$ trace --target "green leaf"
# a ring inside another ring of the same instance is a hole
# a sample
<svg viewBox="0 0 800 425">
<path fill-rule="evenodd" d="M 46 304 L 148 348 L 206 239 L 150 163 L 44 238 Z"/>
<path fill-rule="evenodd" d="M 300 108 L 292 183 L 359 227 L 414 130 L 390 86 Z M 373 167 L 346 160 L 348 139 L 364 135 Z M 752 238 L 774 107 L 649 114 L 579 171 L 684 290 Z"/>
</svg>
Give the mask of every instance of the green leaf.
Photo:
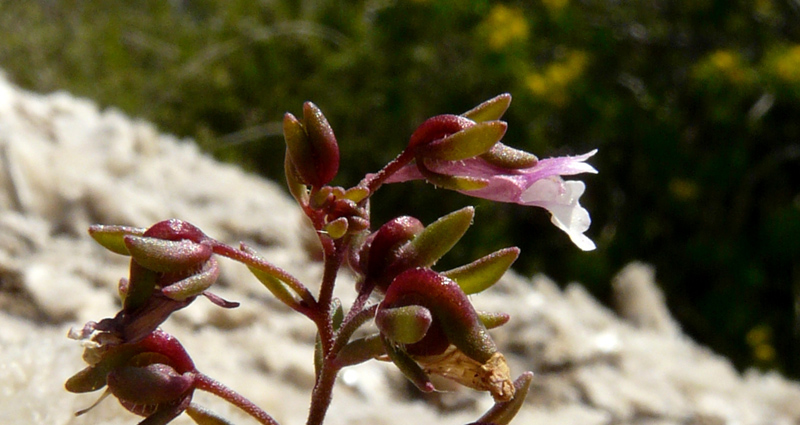
<svg viewBox="0 0 800 425">
<path fill-rule="evenodd" d="M 242 261 L 261 283 L 280 300 L 292 308 L 298 311 L 303 304 L 307 307 L 317 304 L 311 294 L 305 286 L 283 270 L 272 265 L 260 258 L 255 250 L 241 242 L 240 249 L 252 257 Z"/>
<path fill-rule="evenodd" d="M 505 313 L 499 313 L 480 311 L 476 311 L 477 315 L 481 322 L 487 329 L 491 329 L 496 328 L 505 324 L 510 320 L 510 316 Z"/>
<path fill-rule="evenodd" d="M 289 288 L 290 287 L 277 277 L 263 270 L 248 265 L 248 268 L 253 275 L 279 300 L 288 306 L 296 308 L 300 305 L 302 298 Z"/>
<path fill-rule="evenodd" d="M 375 318 L 375 322 L 381 333 L 393 341 L 402 344 L 412 344 L 421 340 L 426 334 L 433 320 L 430 310 L 422 306 L 416 305 L 410 305 L 401 307 L 380 309 Z"/>
<path fill-rule="evenodd" d="M 216 261 L 212 258 L 207 261 L 199 272 L 179 281 L 167 286 L 162 289 L 162 293 L 166 296 L 177 301 L 181 301 L 193 296 L 199 295 L 211 286 L 217 281 L 220 272 Z"/>
<path fill-rule="evenodd" d="M 339 351 L 336 358 L 336 362 L 343 367 L 351 366 L 362 363 L 386 354 L 386 353 L 380 334 L 376 334 L 365 337 L 356 339 L 349 342 Z"/>
<path fill-rule="evenodd" d="M 323 356 L 321 339 L 319 333 L 317 333 L 315 338 L 314 353 L 314 358 L 315 377 L 320 375 L 323 363 Z"/>
<path fill-rule="evenodd" d="M 480 157 L 489 163 L 502 168 L 511 169 L 516 169 L 529 168 L 535 166 L 538 162 L 538 158 L 534 155 L 525 151 L 515 149 L 498 142 L 488 151 L 482 154 Z"/>
<path fill-rule="evenodd" d="M 124 243 L 134 260 L 145 268 L 158 272 L 176 272 L 193 268 L 207 261 L 214 252 L 210 246 L 194 242 L 186 239 L 177 241 L 167 240 L 157 238 L 128 235 L 123 237 Z"/>
<path fill-rule="evenodd" d="M 196 423 L 199 425 L 234 425 L 232 423 L 213 412 L 192 402 L 189 407 L 185 411 L 188 416 Z"/>
<path fill-rule="evenodd" d="M 507 123 L 500 121 L 489 121 L 479 123 L 452 134 L 439 140 L 420 147 L 418 154 L 426 158 L 450 161 L 456 161 L 471 158 L 488 152 L 504 135 L 507 128 Z"/>
<path fill-rule="evenodd" d="M 107 249 L 118 254 L 125 255 L 131 255 L 124 242 L 124 236 L 131 235 L 138 236 L 142 236 L 147 229 L 126 226 L 112 225 L 91 225 L 88 231 L 90 235 L 94 240 Z"/>
<path fill-rule="evenodd" d="M 129 345 L 111 348 L 97 363 L 82 370 L 67 380 L 65 384 L 65 389 L 70 392 L 77 393 L 82 393 L 95 391 L 106 386 L 106 379 L 109 372 L 122 364 L 132 357 L 136 352 L 142 350 L 138 347 L 134 347 Z"/>
<path fill-rule="evenodd" d="M 414 255 L 414 264 L 418 266 L 428 266 L 432 265 L 451 249 L 462 237 L 471 224 L 474 216 L 474 207 L 466 207 L 442 217 L 428 226 L 413 239 L 409 243 L 408 249 Z"/>
<path fill-rule="evenodd" d="M 428 376 L 420 366 L 404 351 L 400 348 L 395 346 L 393 342 L 384 337 L 381 337 L 386 352 L 390 359 L 411 382 L 419 389 L 424 392 L 432 392 L 435 388 Z"/>
<path fill-rule="evenodd" d="M 65 389 L 70 392 L 75 393 L 83 393 L 98 390 L 106 385 L 106 377 L 110 369 L 99 365 L 95 365 L 86 368 L 82 370 L 68 379 L 65 384 Z"/>
<path fill-rule="evenodd" d="M 344 319 L 343 307 L 341 302 L 337 297 L 332 300 L 333 307 L 332 316 L 332 323 L 334 331 L 338 331 L 342 324 Z"/>
<path fill-rule="evenodd" d="M 501 118 L 510 105 L 512 98 L 509 93 L 504 93 L 482 103 L 469 111 L 468 111 L 461 115 L 476 122 L 496 120 Z"/>
<path fill-rule="evenodd" d="M 518 248 L 514 247 L 499 250 L 495 252 L 466 265 L 444 272 L 442 273 L 449 278 L 455 280 L 464 292 L 469 295 L 481 292 L 495 284 L 505 273 L 517 258 L 520 252 Z"/>
</svg>

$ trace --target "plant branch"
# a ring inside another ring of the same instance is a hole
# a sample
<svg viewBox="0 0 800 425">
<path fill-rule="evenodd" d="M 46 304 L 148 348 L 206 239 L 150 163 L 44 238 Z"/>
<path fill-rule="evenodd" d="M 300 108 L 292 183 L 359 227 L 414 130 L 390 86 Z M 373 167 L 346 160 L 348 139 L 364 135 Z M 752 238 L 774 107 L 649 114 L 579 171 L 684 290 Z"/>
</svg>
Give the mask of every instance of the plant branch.
<svg viewBox="0 0 800 425">
<path fill-rule="evenodd" d="M 266 425 L 279 425 L 279 423 L 268 414 L 245 397 L 217 381 L 201 373 L 197 372 L 196 377 L 196 388 L 213 394 L 225 400 L 241 409 L 260 423 Z"/>
<path fill-rule="evenodd" d="M 272 275 L 284 282 L 296 293 L 299 295 L 308 308 L 312 309 L 316 307 L 317 303 L 310 291 L 296 278 L 286 271 L 274 265 L 259 257 L 241 249 L 236 249 L 218 241 L 212 239 L 212 247 L 215 253 L 263 271 Z"/>
<path fill-rule="evenodd" d="M 389 177 L 414 159 L 414 152 L 410 149 L 406 149 L 393 160 L 376 173 L 367 175 L 357 186 L 367 188 L 372 195 L 383 183 Z"/>
<path fill-rule="evenodd" d="M 337 334 L 332 350 L 332 352 L 337 353 L 349 342 L 350 338 L 358 328 L 370 319 L 374 317 L 378 307 L 378 304 L 374 304 L 366 308 L 361 310 L 356 314 L 348 314 Z M 350 312 L 354 311 L 352 308 Z"/>
<path fill-rule="evenodd" d="M 321 425 L 332 400 L 332 392 L 339 369 L 329 358 L 325 358 L 318 377 L 312 392 L 311 403 L 308 419 L 306 425 Z"/>
</svg>

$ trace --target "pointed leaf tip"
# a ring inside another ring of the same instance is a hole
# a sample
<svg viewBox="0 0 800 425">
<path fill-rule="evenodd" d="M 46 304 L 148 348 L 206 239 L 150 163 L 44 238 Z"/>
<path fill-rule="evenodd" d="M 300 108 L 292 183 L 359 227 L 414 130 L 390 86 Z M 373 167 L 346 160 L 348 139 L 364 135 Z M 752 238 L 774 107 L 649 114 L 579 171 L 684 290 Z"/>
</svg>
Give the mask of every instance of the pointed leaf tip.
<svg viewBox="0 0 800 425">
<path fill-rule="evenodd" d="M 461 115 L 476 122 L 496 120 L 501 118 L 511 104 L 512 96 L 508 93 L 504 93 L 486 101 L 480 104 L 474 108 Z"/>
<path fill-rule="evenodd" d="M 481 292 L 492 286 L 501 278 L 514 262 L 517 258 L 520 252 L 519 248 L 513 247 L 499 250 L 495 252 L 466 265 L 442 273 L 449 278 L 455 280 L 465 293 L 469 295 Z"/>
<path fill-rule="evenodd" d="M 382 336 L 382 341 L 387 354 L 390 359 L 411 382 L 419 389 L 424 392 L 433 392 L 435 388 L 429 377 L 421 367 L 406 353 L 400 348 L 395 346 L 393 342 Z"/>
<path fill-rule="evenodd" d="M 479 123 L 447 136 L 439 140 L 420 147 L 418 155 L 431 159 L 450 161 L 458 161 L 474 157 L 488 152 L 504 135 L 507 129 L 507 125 L 505 122 L 496 120 Z"/>
<path fill-rule="evenodd" d="M 425 336 L 433 321 L 433 317 L 431 313 L 427 308 L 417 305 L 403 306 L 405 307 L 387 308 L 379 309 L 375 318 L 375 322 L 382 334 L 386 336 L 393 341 L 402 344 L 412 344 L 421 340 Z"/>
<path fill-rule="evenodd" d="M 147 229 L 134 227 L 114 225 L 93 225 L 89 227 L 88 232 L 94 240 L 107 249 L 115 253 L 123 255 L 131 255 L 124 242 L 124 237 L 128 235 L 138 236 L 142 236 Z"/>
<path fill-rule="evenodd" d="M 442 217 L 428 226 L 413 239 L 409 244 L 409 251 L 413 253 L 415 258 L 414 264 L 417 266 L 428 266 L 432 265 L 451 249 L 461 238 L 465 233 L 471 224 L 474 217 L 474 207 L 466 207 Z"/>
</svg>

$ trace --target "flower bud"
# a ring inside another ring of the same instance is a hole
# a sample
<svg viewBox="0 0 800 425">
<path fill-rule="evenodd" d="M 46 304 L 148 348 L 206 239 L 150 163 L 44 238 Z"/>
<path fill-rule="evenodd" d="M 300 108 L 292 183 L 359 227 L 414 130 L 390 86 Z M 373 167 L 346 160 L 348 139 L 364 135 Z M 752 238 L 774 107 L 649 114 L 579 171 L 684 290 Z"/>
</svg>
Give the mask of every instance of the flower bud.
<svg viewBox="0 0 800 425">
<path fill-rule="evenodd" d="M 142 236 L 174 241 L 185 240 L 189 240 L 196 243 L 209 239 L 199 228 L 185 221 L 177 219 L 169 219 L 157 223 L 146 230 Z"/>
<path fill-rule="evenodd" d="M 474 157 L 488 152 L 503 136 L 507 128 L 507 123 L 500 121 L 487 121 L 469 126 L 457 132 L 428 143 L 417 148 L 417 157 L 426 160 L 458 161 Z"/>
<path fill-rule="evenodd" d="M 415 148 L 422 145 L 427 144 L 475 125 L 474 121 L 462 116 L 445 114 L 432 117 L 423 122 L 412 134 L 407 148 Z"/>
<path fill-rule="evenodd" d="M 156 405 L 176 400 L 187 393 L 192 387 L 193 380 L 191 376 L 180 374 L 166 364 L 155 363 L 140 367 L 125 366 L 112 370 L 107 377 L 107 384 L 113 395 L 120 399 L 133 404 Z"/>
<path fill-rule="evenodd" d="M 380 227 L 372 236 L 371 241 L 364 245 L 362 251 L 360 268 L 366 271 L 366 279 L 373 280 L 379 290 L 384 291 L 395 276 L 406 268 L 407 261 L 405 257 L 407 255 L 402 248 L 418 234 L 424 230 L 424 226 L 418 219 L 408 216 L 402 216 L 391 220 Z"/>
<path fill-rule="evenodd" d="M 436 323 L 440 325 L 443 333 L 449 342 L 455 345 L 469 356 L 478 361 L 484 362 L 497 351 L 496 347 L 466 295 L 460 288 L 457 283 L 432 270 L 425 268 L 416 268 L 404 272 L 397 276 L 389 287 L 379 309 L 412 305 L 419 305 L 427 308 L 432 312 Z M 408 346 L 409 352 L 413 353 L 412 348 Z"/>
<path fill-rule="evenodd" d="M 69 379 L 65 385 L 67 391 L 79 393 L 97 390 L 107 385 L 110 391 L 126 409 L 142 416 L 147 416 L 152 422 L 146 423 L 167 423 L 154 421 L 155 417 L 176 416 L 188 406 L 195 388 L 195 378 L 197 371 L 187 353 L 176 339 L 160 330 L 155 330 L 143 339 L 135 343 L 110 346 L 92 346 L 86 350 L 94 352 L 85 357 L 96 358 L 97 361 Z M 85 413 L 87 409 L 78 413 Z"/>
<path fill-rule="evenodd" d="M 319 188 L 330 182 L 338 172 L 339 162 L 339 148 L 333 131 L 319 108 L 311 102 L 305 102 L 303 109 L 303 119 L 302 123 L 290 113 L 285 114 L 283 123 L 284 137 L 287 144 L 288 155 L 297 173 L 304 183 Z"/>
<path fill-rule="evenodd" d="M 93 226 L 89 231 L 96 240 L 113 251 L 131 256 L 129 278 L 120 280 L 119 291 L 123 308 L 115 317 L 103 321 L 102 331 L 110 338 L 129 343 L 135 343 L 148 335 L 174 312 L 187 306 L 199 295 L 204 295 L 215 304 L 225 308 L 236 307 L 239 303 L 229 302 L 206 291 L 219 277 L 219 267 L 213 256 L 213 240 L 192 224 L 175 219 L 158 222 L 148 229 L 129 228 L 121 226 Z"/>
<path fill-rule="evenodd" d="M 496 400 L 508 401 L 513 396 L 514 388 L 510 378 L 510 372 L 504 357 L 497 349 L 475 309 L 457 283 L 429 269 L 418 268 L 405 271 L 396 277 L 387 290 L 385 297 L 378 308 L 377 317 L 384 316 L 383 311 L 408 306 L 420 306 L 428 310 L 434 318 L 424 337 L 417 342 L 403 345 L 403 351 L 409 355 L 428 373 L 438 374 L 475 389 L 489 391 Z M 391 339 L 391 335 L 382 334 L 387 338 Z"/>
</svg>

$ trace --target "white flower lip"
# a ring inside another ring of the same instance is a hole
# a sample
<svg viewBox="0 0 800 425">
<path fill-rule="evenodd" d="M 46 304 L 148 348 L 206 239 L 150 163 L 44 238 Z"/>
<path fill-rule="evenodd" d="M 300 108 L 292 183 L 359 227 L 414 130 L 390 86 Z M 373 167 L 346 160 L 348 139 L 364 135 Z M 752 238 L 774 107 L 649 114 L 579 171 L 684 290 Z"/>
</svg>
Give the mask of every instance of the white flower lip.
<svg viewBox="0 0 800 425">
<path fill-rule="evenodd" d="M 585 190 L 585 184 L 581 181 L 565 181 L 555 175 L 545 179 L 537 180 L 522 193 L 519 200 L 521 204 L 543 207 L 551 213 L 551 222 L 557 227 L 566 233 L 577 247 L 585 251 L 590 251 L 596 248 L 594 242 L 583 234 L 590 227 L 591 219 L 587 210 L 580 205 L 579 199 Z"/>
</svg>

